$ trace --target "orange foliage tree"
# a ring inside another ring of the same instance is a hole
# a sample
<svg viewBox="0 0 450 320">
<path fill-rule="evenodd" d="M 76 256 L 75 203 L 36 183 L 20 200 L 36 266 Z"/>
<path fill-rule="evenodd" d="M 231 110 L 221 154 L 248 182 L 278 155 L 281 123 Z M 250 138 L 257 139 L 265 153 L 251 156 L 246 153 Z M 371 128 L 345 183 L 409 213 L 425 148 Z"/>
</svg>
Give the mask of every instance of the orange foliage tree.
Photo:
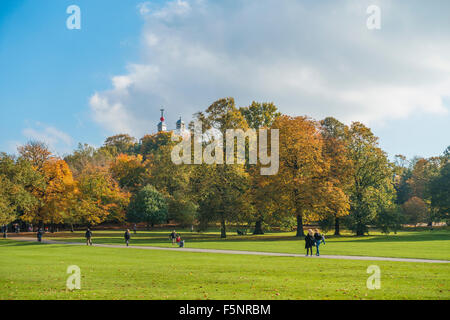
<svg viewBox="0 0 450 320">
<path fill-rule="evenodd" d="M 64 222 L 64 217 L 67 216 L 67 210 L 69 206 L 70 200 L 76 190 L 76 185 L 71 172 L 66 162 L 56 158 L 50 158 L 42 163 L 41 167 L 36 169 L 43 175 L 45 183 L 41 186 L 35 188 L 31 191 L 38 200 L 37 204 L 34 209 L 25 213 L 22 217 L 23 221 L 37 222 L 41 225 L 44 223 L 60 223 Z"/>
<path fill-rule="evenodd" d="M 297 117 L 281 116 L 275 120 L 272 129 L 279 129 L 279 160 L 280 166 L 278 174 L 268 177 L 266 183 L 278 207 L 278 211 L 295 216 L 297 221 L 297 236 L 303 236 L 303 221 L 315 221 L 325 214 L 331 211 L 336 211 L 340 214 L 345 214 L 349 207 L 348 198 L 330 174 L 330 158 L 324 154 L 324 142 L 317 123 L 305 117 Z"/>
</svg>

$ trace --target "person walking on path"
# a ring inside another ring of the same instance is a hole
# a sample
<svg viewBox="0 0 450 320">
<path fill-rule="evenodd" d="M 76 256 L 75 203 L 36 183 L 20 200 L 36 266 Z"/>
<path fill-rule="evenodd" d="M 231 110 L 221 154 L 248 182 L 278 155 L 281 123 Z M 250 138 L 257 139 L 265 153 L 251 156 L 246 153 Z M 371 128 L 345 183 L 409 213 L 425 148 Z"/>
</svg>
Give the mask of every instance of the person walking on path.
<svg viewBox="0 0 450 320">
<path fill-rule="evenodd" d="M 131 235 L 130 237 L 130 233 L 129 229 L 127 229 L 124 235 L 124 237 L 126 244 L 127 248 L 129 246 L 129 242 Z"/>
<path fill-rule="evenodd" d="M 7 225 L 3 225 L 2 228 L 3 238 L 5 238 L 6 240 L 7 236 Z"/>
<path fill-rule="evenodd" d="M 172 245 L 174 245 L 177 237 L 176 231 L 174 230 L 173 230 L 169 237 L 171 239 L 172 243 Z"/>
<path fill-rule="evenodd" d="M 318 229 L 315 229 L 314 238 L 316 249 L 316 256 L 318 256 L 320 255 L 319 251 L 319 247 L 322 242 L 325 244 L 324 236 L 320 234 L 320 233 Z"/>
<path fill-rule="evenodd" d="M 37 234 L 37 238 L 38 242 L 41 242 L 42 241 L 42 237 L 43 233 L 42 228 L 38 228 Z"/>
<path fill-rule="evenodd" d="M 86 245 L 91 245 L 92 247 L 92 242 L 91 237 L 92 239 L 92 233 L 90 229 L 91 228 L 87 228 L 87 230 L 85 234 L 86 240 Z"/>
<path fill-rule="evenodd" d="M 308 231 L 308 233 L 305 237 L 305 249 L 307 250 L 306 255 L 307 257 L 308 255 L 309 251 L 311 256 L 312 256 L 312 248 L 314 244 L 314 241 L 313 232 L 310 228 Z"/>
</svg>

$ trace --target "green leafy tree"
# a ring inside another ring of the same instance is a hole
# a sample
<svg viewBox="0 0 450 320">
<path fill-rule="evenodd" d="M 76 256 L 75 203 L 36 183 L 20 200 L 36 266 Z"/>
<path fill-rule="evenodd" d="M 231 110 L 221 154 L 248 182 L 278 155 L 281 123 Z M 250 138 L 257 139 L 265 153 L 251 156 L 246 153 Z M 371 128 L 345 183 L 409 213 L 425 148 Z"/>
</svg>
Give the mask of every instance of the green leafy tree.
<svg viewBox="0 0 450 320">
<path fill-rule="evenodd" d="M 247 107 L 243 107 L 239 108 L 239 110 L 245 118 L 247 123 L 250 128 L 257 129 L 265 127 L 269 129 L 273 123 L 281 114 L 278 110 L 274 103 L 260 103 L 253 101 L 251 105 Z"/>
<path fill-rule="evenodd" d="M 200 165 L 195 168 L 191 185 L 195 199 L 199 207 L 199 218 L 202 225 L 210 221 L 219 221 L 221 226 L 221 237 L 226 239 L 226 227 L 227 221 L 235 221 L 244 215 L 245 208 L 243 198 L 248 187 L 248 175 L 243 164 L 228 165 L 224 164 L 211 164 L 213 165 Z M 237 109 L 233 98 L 224 98 L 216 101 L 207 108 L 204 112 L 200 112 L 195 115 L 197 119 L 202 122 L 204 130 L 213 129 L 217 132 L 215 136 L 222 140 L 226 135 L 226 129 L 240 129 L 245 130 L 249 127 L 242 113 Z M 224 143 L 222 152 L 224 158 L 226 154 Z"/>
<path fill-rule="evenodd" d="M 353 163 L 353 171 L 352 176 L 353 182 L 350 192 L 351 207 L 350 208 L 350 214 L 346 219 L 347 225 L 358 235 L 362 235 L 368 232 L 368 225 L 375 223 L 375 219 L 378 213 L 385 207 L 389 206 L 394 199 L 393 184 L 393 171 L 385 153 L 378 145 L 378 139 L 369 128 L 358 122 L 354 122 L 349 131 L 349 157 Z"/>
<path fill-rule="evenodd" d="M 412 197 L 402 205 L 403 210 L 405 217 L 407 223 L 410 223 L 416 225 L 420 222 L 425 221 L 426 218 L 428 214 L 428 209 L 425 203 L 421 198 L 417 197 L 413 196 L 415 197 Z"/>
<path fill-rule="evenodd" d="M 377 215 L 375 222 L 376 226 L 380 229 L 382 233 L 388 234 L 391 232 L 397 233 L 401 228 L 402 223 L 404 223 L 404 216 L 400 208 L 396 204 L 391 206 L 382 208 Z"/>
<path fill-rule="evenodd" d="M 183 227 L 193 226 L 197 217 L 198 205 L 187 197 L 184 193 L 177 192 L 169 201 L 169 217 L 168 215 L 169 220 L 173 220 L 179 224 Z"/>
<path fill-rule="evenodd" d="M 168 217 L 168 205 L 164 196 L 151 185 L 148 185 L 144 187 L 133 196 L 130 202 L 127 212 L 127 219 L 132 222 L 146 222 L 149 228 L 150 224 L 153 228 L 154 225 L 166 222 Z"/>
<path fill-rule="evenodd" d="M 431 201 L 431 205 L 436 211 L 438 215 L 439 219 L 443 219 L 447 221 L 448 226 L 450 223 L 450 162 L 447 162 L 441 169 L 439 175 L 433 179 L 430 184 Z"/>
<path fill-rule="evenodd" d="M 1 152 L 0 157 L 0 224 L 6 224 L 11 222 L 23 215 L 31 213 L 39 203 L 39 198 L 34 195 L 32 191 L 37 188 L 45 188 L 43 176 L 34 169 L 30 161 L 23 158 L 16 159 Z"/>
<path fill-rule="evenodd" d="M 103 148 L 107 149 L 114 157 L 120 154 L 127 154 L 131 155 L 135 154 L 138 146 L 136 139 L 127 134 L 119 134 L 106 138 Z"/>
<path fill-rule="evenodd" d="M 98 168 L 102 170 L 108 168 L 114 159 L 114 157 L 107 149 L 103 148 L 97 149 L 87 144 L 82 144 L 80 143 L 77 148 L 72 154 L 65 157 L 64 159 L 69 166 L 74 176 L 77 177 L 82 174 L 83 171 L 88 170 L 92 168 Z"/>
</svg>

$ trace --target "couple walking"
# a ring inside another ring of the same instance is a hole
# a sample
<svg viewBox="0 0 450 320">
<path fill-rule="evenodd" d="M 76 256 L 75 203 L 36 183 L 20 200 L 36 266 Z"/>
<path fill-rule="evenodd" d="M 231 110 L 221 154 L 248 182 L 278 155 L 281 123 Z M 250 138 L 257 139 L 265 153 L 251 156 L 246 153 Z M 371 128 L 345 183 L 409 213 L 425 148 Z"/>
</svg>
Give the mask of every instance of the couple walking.
<svg viewBox="0 0 450 320">
<path fill-rule="evenodd" d="M 325 238 L 324 236 L 320 234 L 318 229 L 315 229 L 315 231 L 313 234 L 313 230 L 309 229 L 308 233 L 305 237 L 305 249 L 307 250 L 306 255 L 307 257 L 309 252 L 312 257 L 312 247 L 315 246 L 316 248 L 316 256 L 320 255 L 319 251 L 319 247 L 321 243 L 325 244 Z"/>
<path fill-rule="evenodd" d="M 92 246 L 92 231 L 89 229 L 91 228 L 87 228 L 85 235 L 86 241 L 86 245 L 91 246 Z M 131 237 L 130 231 L 131 230 L 127 229 L 124 234 L 124 238 L 125 240 L 126 246 L 129 246 L 129 242 Z M 38 236 L 39 238 L 39 235 Z"/>
</svg>

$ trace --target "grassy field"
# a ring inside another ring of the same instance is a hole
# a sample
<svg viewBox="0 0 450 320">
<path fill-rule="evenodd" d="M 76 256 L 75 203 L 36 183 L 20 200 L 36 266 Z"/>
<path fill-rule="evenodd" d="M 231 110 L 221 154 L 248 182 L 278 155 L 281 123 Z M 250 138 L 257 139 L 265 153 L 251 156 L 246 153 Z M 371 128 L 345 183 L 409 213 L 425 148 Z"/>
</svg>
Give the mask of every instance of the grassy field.
<svg viewBox="0 0 450 320">
<path fill-rule="evenodd" d="M 0 239 L 0 300 L 15 299 L 450 299 L 450 264 L 439 264 L 394 262 L 381 262 L 257 256 L 177 252 L 115 248 L 39 244 Z M 66 289 L 67 269 L 68 265 L 78 265 L 82 271 L 81 290 L 70 291 Z M 381 270 L 381 290 L 366 289 L 367 266 L 377 264 Z M 202 242 L 212 246 L 233 244 L 239 248 L 259 248 L 273 252 L 278 246 L 272 245 L 268 248 L 252 241 L 238 242 L 229 240 L 221 241 Z M 291 250 L 302 251 L 302 242 L 274 239 L 272 244 L 285 245 L 280 250 Z M 391 242 L 391 254 L 395 254 L 397 246 L 414 236 L 404 234 L 402 240 Z M 354 242 L 352 248 L 358 248 L 356 239 L 336 241 L 335 249 L 345 250 L 345 241 Z M 419 242 L 409 241 L 413 244 L 405 249 L 412 255 Z M 106 233 L 103 241 L 114 242 L 117 235 L 109 237 Z M 155 244 L 142 233 L 142 243 Z M 434 240 L 428 239 L 427 243 L 446 242 L 442 238 Z M 435 258 L 442 258 L 449 253 L 447 244 L 447 253 L 439 255 L 437 249 Z M 367 244 L 374 244 L 369 240 L 364 240 Z M 367 250 L 366 254 L 376 254 Z M 383 245 L 387 241 L 378 241 Z M 330 238 L 329 247 L 333 244 Z"/>
<path fill-rule="evenodd" d="M 374 232 L 370 236 L 358 237 L 347 234 L 341 237 L 327 236 L 326 245 L 321 247 L 321 254 L 352 255 L 410 258 L 437 259 L 450 260 L 450 232 L 448 228 L 441 229 L 416 231 L 402 231 L 397 234 L 384 235 Z M 186 230 L 177 230 L 186 241 L 186 246 L 193 248 L 219 249 L 295 253 L 304 253 L 304 240 L 295 238 L 293 232 L 282 233 L 278 232 L 255 236 L 251 235 L 239 236 L 230 233 L 226 239 L 220 239 L 220 233 L 216 231 L 202 233 L 190 232 Z M 140 230 L 136 235 L 132 234 L 132 239 L 130 245 L 148 246 L 171 247 L 172 245 L 168 238 L 170 230 L 145 232 Z M 94 242 L 106 244 L 124 244 L 123 231 L 94 231 Z M 44 238 L 66 241 L 84 241 L 84 232 L 46 234 Z"/>
</svg>

